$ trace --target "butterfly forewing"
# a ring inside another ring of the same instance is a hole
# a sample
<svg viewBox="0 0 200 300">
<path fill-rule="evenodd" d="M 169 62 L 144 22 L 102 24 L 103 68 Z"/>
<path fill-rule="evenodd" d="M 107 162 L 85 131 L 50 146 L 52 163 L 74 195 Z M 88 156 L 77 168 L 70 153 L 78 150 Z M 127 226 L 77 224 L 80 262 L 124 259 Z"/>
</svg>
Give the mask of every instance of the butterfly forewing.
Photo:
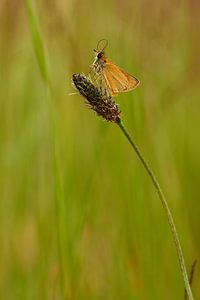
<svg viewBox="0 0 200 300">
<path fill-rule="evenodd" d="M 126 92 L 131 90 L 137 87 L 140 81 L 116 65 L 111 62 L 108 61 L 108 59 L 105 66 L 103 69 L 103 75 L 105 79 L 107 85 L 112 95 L 116 95 L 121 92 Z"/>
</svg>

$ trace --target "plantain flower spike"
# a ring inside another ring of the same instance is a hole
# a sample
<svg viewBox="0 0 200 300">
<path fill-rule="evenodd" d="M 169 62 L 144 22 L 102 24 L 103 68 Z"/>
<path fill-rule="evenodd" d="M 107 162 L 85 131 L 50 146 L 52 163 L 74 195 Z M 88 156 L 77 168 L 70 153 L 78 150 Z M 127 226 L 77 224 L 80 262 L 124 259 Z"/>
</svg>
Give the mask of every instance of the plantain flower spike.
<svg viewBox="0 0 200 300">
<path fill-rule="evenodd" d="M 92 110 L 94 110 L 96 113 L 107 121 L 118 123 L 120 123 L 120 113 L 121 113 L 117 105 L 112 97 L 108 91 L 108 90 L 101 86 L 95 86 L 89 78 L 84 74 L 74 74 L 72 77 L 73 82 L 76 88 L 79 92 L 86 100 L 86 102 Z"/>
</svg>

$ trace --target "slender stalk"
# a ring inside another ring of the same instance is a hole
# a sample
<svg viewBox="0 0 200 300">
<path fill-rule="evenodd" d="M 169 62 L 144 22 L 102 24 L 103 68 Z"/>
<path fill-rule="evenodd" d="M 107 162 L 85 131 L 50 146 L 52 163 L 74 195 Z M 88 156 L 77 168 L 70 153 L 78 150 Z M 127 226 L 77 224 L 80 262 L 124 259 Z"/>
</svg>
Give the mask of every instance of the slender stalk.
<svg viewBox="0 0 200 300">
<path fill-rule="evenodd" d="M 129 134 L 127 130 L 121 120 L 120 119 L 117 123 L 125 136 L 131 145 L 133 149 L 136 153 L 148 174 L 153 184 L 153 185 L 157 192 L 160 199 L 165 212 L 167 216 L 168 221 L 172 234 L 176 249 L 180 266 L 180 267 L 184 282 L 186 291 L 188 296 L 188 300 L 193 300 L 193 297 L 188 277 L 185 264 L 183 253 L 179 239 L 174 220 L 166 199 L 160 186 L 153 172 L 149 166 L 143 155 L 138 147 L 134 141 Z"/>
<path fill-rule="evenodd" d="M 197 262 L 197 260 L 195 260 L 192 265 L 190 273 L 189 279 L 190 287 L 192 285 L 194 274 Z M 188 297 L 187 292 L 185 289 L 185 294 L 184 299 L 187 300 L 188 300 Z"/>
<path fill-rule="evenodd" d="M 52 98 L 52 90 L 50 78 L 50 74 L 47 62 L 42 36 L 40 29 L 37 11 L 34 5 L 34 0 L 24 0 L 24 2 L 27 14 L 34 47 L 35 53 L 39 68 L 44 84 L 46 95 L 47 106 L 49 110 L 50 132 L 50 154 L 52 162 L 52 166 L 54 179 L 54 183 L 53 187 L 54 191 L 55 218 L 56 226 L 56 232 L 58 257 L 60 269 L 60 286 L 62 297 L 64 300 L 65 291 L 64 264 L 62 252 L 63 244 L 62 246 L 61 225 L 61 207 L 60 202 L 63 201 L 63 195 L 61 183 L 59 164 L 58 157 L 58 153 L 56 137 L 56 123 L 54 110 Z"/>
</svg>

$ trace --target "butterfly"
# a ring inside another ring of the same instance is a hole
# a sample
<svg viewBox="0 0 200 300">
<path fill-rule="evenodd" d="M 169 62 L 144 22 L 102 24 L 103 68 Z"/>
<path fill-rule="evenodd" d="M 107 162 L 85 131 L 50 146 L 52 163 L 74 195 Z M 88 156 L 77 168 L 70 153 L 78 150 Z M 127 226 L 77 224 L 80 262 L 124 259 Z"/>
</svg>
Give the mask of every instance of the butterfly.
<svg viewBox="0 0 200 300">
<path fill-rule="evenodd" d="M 112 62 L 107 58 L 104 52 L 104 51 L 108 44 L 108 40 L 103 39 L 98 42 L 97 46 L 97 50 L 93 50 L 95 51 L 95 60 L 92 66 L 95 72 L 100 78 L 101 82 L 105 83 L 107 88 L 112 96 L 115 96 L 122 92 L 126 92 L 130 91 L 134 89 L 139 85 L 140 81 L 136 78 L 128 73 Z M 99 52 L 99 46 L 102 41 L 106 41 L 106 43 L 104 47 Z"/>
</svg>

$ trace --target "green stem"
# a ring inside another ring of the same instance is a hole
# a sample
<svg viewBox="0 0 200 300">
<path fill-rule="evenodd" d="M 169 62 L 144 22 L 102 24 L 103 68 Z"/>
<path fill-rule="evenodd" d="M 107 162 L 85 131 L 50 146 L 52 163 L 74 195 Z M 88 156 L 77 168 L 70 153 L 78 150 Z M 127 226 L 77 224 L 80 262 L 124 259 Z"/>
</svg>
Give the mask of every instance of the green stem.
<svg viewBox="0 0 200 300">
<path fill-rule="evenodd" d="M 60 202 L 64 202 L 60 176 L 60 172 L 58 158 L 58 153 L 56 137 L 56 125 L 55 116 L 52 98 L 52 89 L 50 79 L 50 74 L 47 62 L 46 55 L 44 48 L 42 36 L 40 29 L 37 11 L 34 5 L 34 0 L 24 0 L 24 2 L 27 14 L 34 47 L 36 57 L 41 75 L 43 80 L 46 93 L 47 106 L 49 110 L 50 132 L 50 147 L 51 145 L 50 154 L 52 162 L 52 167 L 54 179 L 54 187 L 53 185 L 54 193 L 55 215 L 57 245 L 59 265 L 60 267 L 60 287 L 63 300 L 65 297 L 65 285 L 64 268 L 64 264 L 62 252 L 63 244 L 62 246 L 61 227 L 61 211 L 62 213 Z"/>
<path fill-rule="evenodd" d="M 153 172 L 146 161 L 143 155 L 129 134 L 127 130 L 121 120 L 120 119 L 117 123 L 131 145 L 133 149 L 136 153 L 148 174 L 157 192 L 160 199 L 165 212 L 167 216 L 168 221 L 172 234 L 176 249 L 180 266 L 181 271 L 185 285 L 185 288 L 187 292 L 188 298 L 188 300 L 193 300 L 193 297 L 188 277 L 182 250 L 178 235 L 173 217 L 168 205 L 167 201 L 159 184 Z"/>
</svg>

